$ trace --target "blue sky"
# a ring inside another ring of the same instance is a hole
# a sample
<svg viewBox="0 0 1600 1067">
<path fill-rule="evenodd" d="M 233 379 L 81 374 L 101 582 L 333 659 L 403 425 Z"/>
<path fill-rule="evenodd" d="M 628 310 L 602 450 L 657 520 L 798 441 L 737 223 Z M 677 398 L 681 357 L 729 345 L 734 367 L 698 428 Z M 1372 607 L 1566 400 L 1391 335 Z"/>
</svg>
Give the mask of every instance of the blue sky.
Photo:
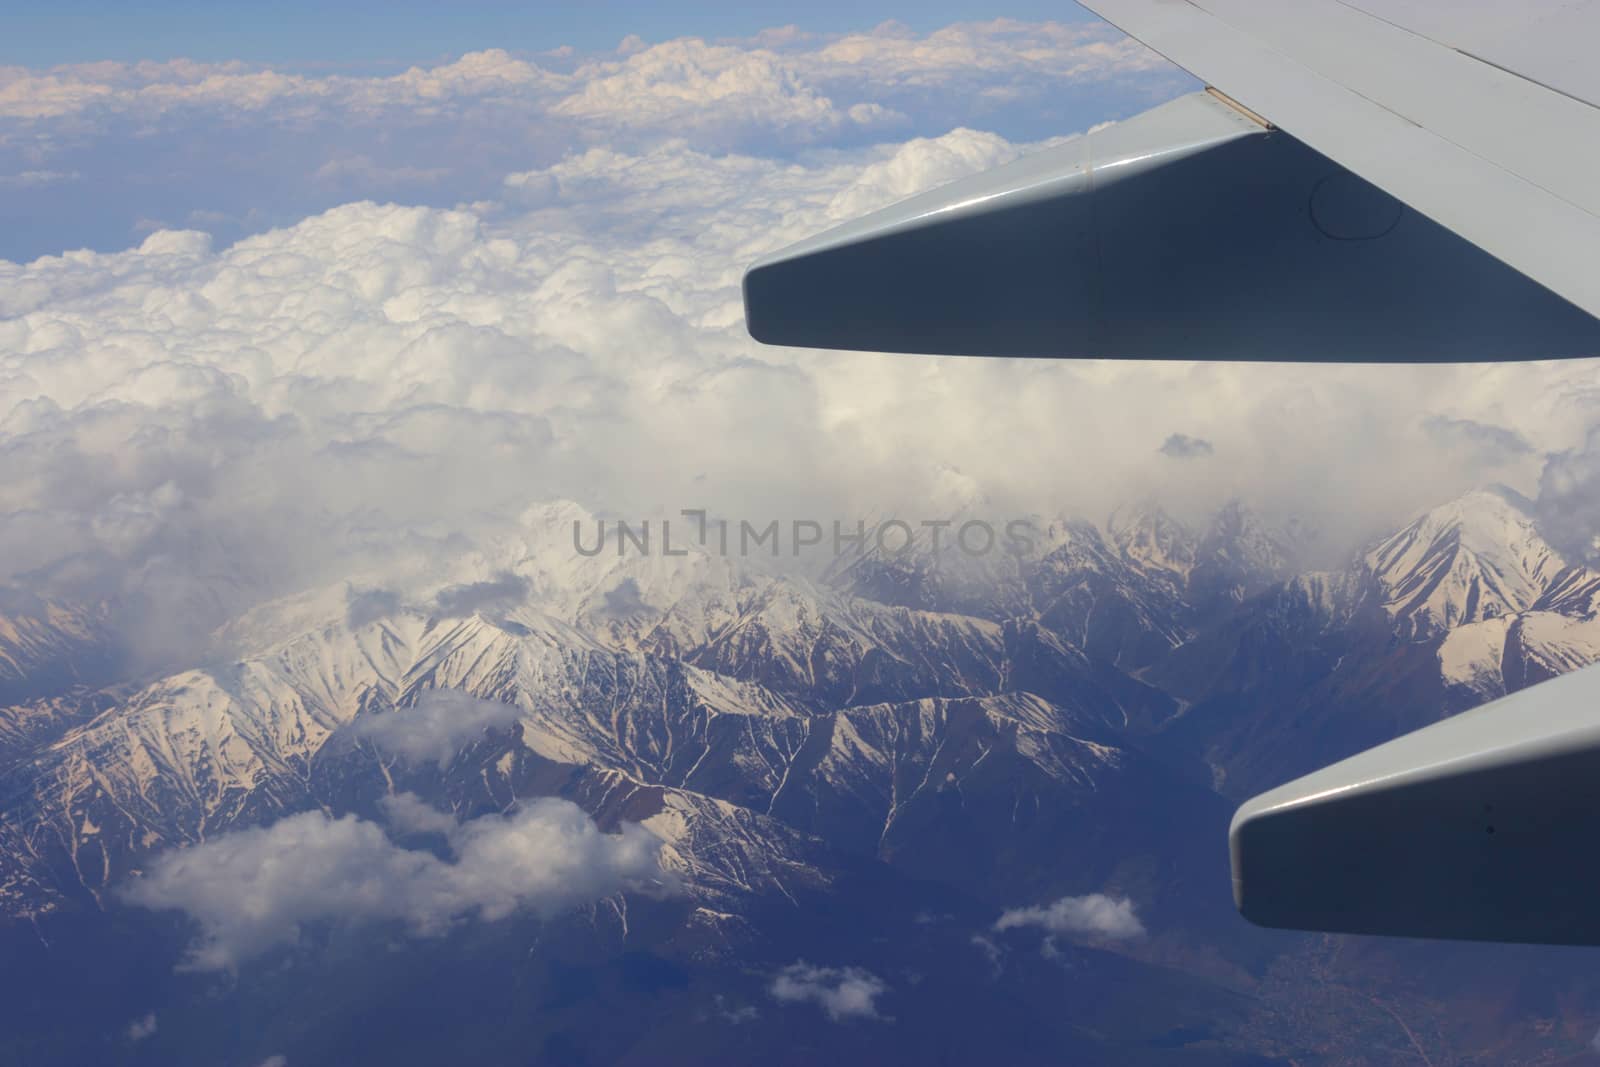
<svg viewBox="0 0 1600 1067">
<path fill-rule="evenodd" d="M 284 65 L 394 66 L 426 61 L 487 47 L 540 51 L 566 46 L 588 51 L 613 47 L 630 33 L 654 42 L 678 36 L 743 37 L 769 27 L 797 24 L 810 31 L 830 33 L 864 30 L 891 19 L 925 32 L 953 22 L 1005 17 L 1028 21 L 1087 22 L 1095 17 L 1069 0 L 1016 0 L 1000 5 L 951 0 L 866 6 L 841 0 L 800 3 L 769 0 L 665 5 L 657 0 L 593 0 L 587 3 L 429 2 L 422 0 L 363 0 L 333 4 L 299 0 L 270 3 L 208 3 L 201 0 L 119 3 L 108 0 L 8 0 L 4 35 L 0 37 L 0 63 L 36 66 L 89 61 L 188 58 L 211 60 L 238 59 Z"/>
</svg>

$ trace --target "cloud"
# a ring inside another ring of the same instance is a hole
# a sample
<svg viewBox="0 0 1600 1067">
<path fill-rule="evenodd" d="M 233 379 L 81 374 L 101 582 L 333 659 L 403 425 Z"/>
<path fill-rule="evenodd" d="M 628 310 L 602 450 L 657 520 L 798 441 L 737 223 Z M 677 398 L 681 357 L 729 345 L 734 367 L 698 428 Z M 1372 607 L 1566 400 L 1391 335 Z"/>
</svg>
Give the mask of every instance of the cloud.
<svg viewBox="0 0 1600 1067">
<path fill-rule="evenodd" d="M 440 811 L 415 794 L 406 792 L 384 797 L 381 804 L 391 826 L 403 833 L 428 834 L 450 834 L 458 828 L 459 822 L 454 815 Z"/>
<path fill-rule="evenodd" d="M 1004 949 L 995 940 L 983 934 L 973 934 L 970 939 L 970 943 L 982 953 L 989 966 L 991 977 L 996 979 L 1004 972 Z"/>
<path fill-rule="evenodd" d="M 572 116 L 656 128 L 673 119 L 701 120 L 718 110 L 772 126 L 873 121 L 885 111 L 867 102 L 838 107 L 815 86 L 946 87 L 953 78 L 981 75 L 990 86 L 1055 81 L 1098 79 L 1171 70 L 1155 53 L 1101 23 L 1029 23 L 1001 20 L 955 24 L 923 35 L 894 22 L 845 36 L 766 32 L 748 40 L 711 43 L 693 37 L 650 43 L 632 35 L 613 55 L 595 55 L 576 65 L 534 62 L 497 48 L 471 52 L 448 62 L 379 76 L 293 74 L 243 62 L 99 62 L 50 68 L 0 67 L 0 120 L 22 123 L 78 117 L 100 122 L 124 114 L 148 120 L 175 112 L 217 109 L 239 118 L 258 112 L 283 123 L 301 123 L 318 111 L 357 118 L 400 108 L 425 114 L 455 114 L 471 103 L 534 107 Z"/>
<path fill-rule="evenodd" d="M 622 127 L 712 133 L 714 140 L 733 143 L 755 131 L 769 137 L 772 131 L 798 129 L 806 137 L 830 134 L 845 126 L 889 126 L 905 117 L 870 101 L 841 107 L 806 81 L 807 56 L 783 56 L 770 50 L 711 44 L 695 39 L 683 39 L 637 50 L 622 60 L 589 64 L 576 71 L 574 91 L 552 106 L 554 115 Z"/>
<path fill-rule="evenodd" d="M 351 629 L 357 629 L 377 620 L 393 614 L 401 608 L 402 601 L 398 594 L 390 590 L 380 589 L 353 590 L 349 592 L 347 597 L 346 622 Z"/>
<path fill-rule="evenodd" d="M 922 35 L 899 23 L 887 22 L 871 31 L 824 39 L 801 35 L 796 41 L 817 42 L 808 70 L 820 82 L 834 87 L 869 81 L 891 90 L 883 98 L 900 103 L 928 90 L 947 92 L 958 87 L 992 106 L 1014 107 L 1024 99 L 1046 97 L 1049 83 L 1083 85 L 1141 75 L 1147 88 L 1174 74 L 1171 66 L 1150 49 L 1096 21 L 1031 23 L 1002 18 L 984 22 L 957 23 Z"/>
<path fill-rule="evenodd" d="M 1212 455 L 1215 450 L 1212 442 L 1180 433 L 1173 433 L 1167 437 L 1158 451 L 1162 454 L 1171 458 L 1182 459 L 1199 458 Z"/>
<path fill-rule="evenodd" d="M 131 1022 L 124 1033 L 128 1041 L 136 1043 L 153 1035 L 157 1029 L 157 1017 L 153 1012 Z"/>
<path fill-rule="evenodd" d="M 1082 896 L 1061 898 L 1049 905 L 1006 910 L 993 926 L 996 931 L 1024 928 L 1037 928 L 1051 934 L 1068 935 L 1116 941 L 1142 938 L 1147 932 L 1137 916 L 1132 901 L 1095 893 Z"/>
<path fill-rule="evenodd" d="M 760 1011 L 753 1005 L 732 1005 L 723 994 L 718 993 L 713 996 L 713 1009 L 717 1018 L 724 1022 L 736 1025 L 741 1025 L 754 1021 L 760 1017 Z"/>
<path fill-rule="evenodd" d="M 636 578 L 627 577 L 615 587 L 604 592 L 601 610 L 604 614 L 619 618 L 625 618 L 648 607 L 642 595 Z"/>
<path fill-rule="evenodd" d="M 1492 458 L 1496 455 L 1508 459 L 1524 456 L 1534 451 L 1533 447 L 1521 433 L 1505 427 L 1492 425 L 1466 418 L 1458 418 L 1442 415 L 1431 415 L 1424 420 L 1423 425 L 1427 433 L 1443 444 L 1482 450 Z"/>
<path fill-rule="evenodd" d="M 434 609 L 437 614 L 447 617 L 469 616 L 481 611 L 505 611 L 516 607 L 527 598 L 529 591 L 528 579 L 507 572 L 488 580 L 448 586 L 437 593 L 434 602 Z"/>
<path fill-rule="evenodd" d="M 1600 427 L 1595 427 L 1581 445 L 1550 456 L 1540 475 L 1537 508 L 1541 532 L 1555 548 L 1571 558 L 1592 561 L 1600 560 Z"/>
<path fill-rule="evenodd" d="M 412 706 L 400 706 L 391 711 L 370 714 L 357 719 L 351 728 L 356 735 L 371 741 L 380 748 L 414 762 L 429 760 L 443 766 L 465 745 L 479 738 L 486 730 L 511 727 L 518 719 L 521 712 L 515 705 L 477 698 L 459 690 L 439 689 L 423 691 Z"/>
<path fill-rule="evenodd" d="M 58 119 L 70 116 L 132 114 L 148 119 L 183 109 L 217 108 L 240 114 L 276 108 L 275 117 L 287 121 L 306 117 L 305 108 L 334 106 L 354 113 L 396 106 L 440 109 L 463 97 L 494 97 L 540 90 L 559 90 L 567 83 L 562 77 L 499 49 L 486 49 L 431 68 L 413 67 L 392 76 L 362 77 L 336 74 L 324 77 L 289 74 L 237 61 L 210 63 L 189 60 L 85 63 L 38 70 L 21 67 L 0 67 L 0 118 L 16 121 Z"/>
<path fill-rule="evenodd" d="M 420 936 L 436 935 L 470 915 L 490 922 L 524 910 L 547 916 L 579 903 L 628 889 L 661 886 L 660 841 L 643 828 L 626 823 L 619 834 L 603 834 L 580 808 L 564 800 L 542 799 L 521 806 L 509 814 L 483 816 L 449 830 L 450 859 L 395 845 L 378 825 L 349 815 L 335 818 L 318 811 L 292 815 L 266 827 L 241 830 L 157 856 L 122 892 L 127 901 L 145 908 L 183 911 L 199 922 L 201 937 L 191 948 L 186 966 L 201 970 L 229 969 L 274 947 L 296 942 L 307 923 L 400 921 Z"/>
<path fill-rule="evenodd" d="M 12 174 L 0 174 L 0 188 L 20 189 L 53 185 L 74 180 L 81 177 L 79 173 L 47 170 L 28 170 Z"/>
<path fill-rule="evenodd" d="M 349 620 L 360 625 L 414 597 L 446 615 L 506 609 L 524 595 L 522 580 L 502 566 L 476 565 L 431 594 L 424 589 L 440 558 L 465 558 L 489 531 L 512 531 L 528 499 L 586 494 L 594 503 L 634 509 L 640 494 L 604 488 L 621 477 L 657 501 L 724 470 L 757 426 L 814 437 L 821 429 L 806 377 L 788 358 L 756 360 L 725 310 L 740 252 L 638 249 L 637 215 L 668 180 L 702 198 L 685 216 L 706 218 L 736 198 L 750 176 L 775 180 L 783 200 L 820 177 L 752 158 L 713 159 L 680 145 L 643 158 L 588 157 L 560 168 L 573 189 L 564 224 L 536 216 L 493 225 L 476 213 L 354 204 L 218 251 L 202 233 L 158 231 L 134 250 L 0 266 L 0 448 L 17 476 L 0 488 L 0 580 L 50 589 L 71 599 L 129 605 L 125 626 L 159 664 L 189 656 L 210 630 L 260 600 L 348 574 L 375 573 L 351 598 Z M 935 177 L 948 171 L 947 151 L 921 145 L 869 158 Z M 753 461 L 733 480 L 752 486 L 765 477 Z M 662 269 L 669 263 L 707 265 L 685 275 Z M 682 419 L 692 418 L 706 435 L 684 437 Z"/>
<path fill-rule="evenodd" d="M 799 151 L 865 145 L 884 136 L 934 136 L 957 126 L 995 125 L 1026 139 L 1064 133 L 1179 91 L 1189 80 L 1109 27 L 1085 21 L 1071 27 L 1000 21 L 962 24 L 924 35 L 891 25 L 852 35 L 760 34 L 747 40 L 634 40 L 612 53 L 515 55 L 494 47 L 396 73 L 311 75 L 238 62 L 93 63 L 42 69 L 0 67 L 0 218 L 0 257 L 20 261 L 74 247 L 119 248 L 133 232 L 200 225 L 227 242 L 354 200 L 387 198 L 445 208 L 490 199 L 505 178 L 597 146 L 636 153 L 675 139 L 718 153 L 733 149 L 792 157 Z"/>
<path fill-rule="evenodd" d="M 869 972 L 857 967 L 818 967 L 801 960 L 782 969 L 773 980 L 769 988 L 770 996 L 782 1003 L 816 1003 L 831 1021 L 838 1022 L 860 1019 L 882 1019 L 875 1002 L 889 989 L 882 980 Z"/>
</svg>

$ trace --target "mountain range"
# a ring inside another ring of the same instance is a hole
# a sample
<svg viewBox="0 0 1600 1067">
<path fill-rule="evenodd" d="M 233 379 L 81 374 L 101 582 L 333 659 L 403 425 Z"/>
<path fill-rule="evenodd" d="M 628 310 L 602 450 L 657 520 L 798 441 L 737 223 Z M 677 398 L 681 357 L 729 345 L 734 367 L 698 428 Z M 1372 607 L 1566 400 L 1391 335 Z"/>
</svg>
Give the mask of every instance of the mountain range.
<svg viewBox="0 0 1600 1067">
<path fill-rule="evenodd" d="M 1452 713 L 1600 659 L 1600 573 L 1564 558 L 1542 537 L 1530 502 L 1494 486 L 1435 507 L 1329 570 L 1305 570 L 1310 533 L 1271 525 L 1234 502 L 1193 529 L 1146 500 L 1104 521 L 1034 517 L 1026 553 L 868 552 L 807 573 L 696 551 L 682 557 L 572 552 L 571 525 L 595 519 L 568 501 L 532 507 L 526 542 L 478 585 L 422 598 L 356 579 L 260 605 L 223 626 L 186 670 L 140 671 L 121 646 L 112 605 L 67 604 L 13 592 L 0 599 L 0 940 L 9 963 L 0 1000 L 0 1063 L 443 1063 L 817 1063 L 1556 1063 L 1588 1056 L 1600 1006 L 1582 953 L 1257 931 L 1232 912 L 1224 832 L 1234 804 L 1255 792 Z M 361 923 L 308 917 L 291 937 L 222 970 L 195 967 L 196 915 L 141 905 L 129 893 L 172 857 L 305 817 L 383 825 L 417 866 L 453 847 L 394 822 L 401 795 L 469 829 L 551 797 L 575 804 L 608 837 L 639 826 L 659 850 L 660 879 L 552 910 L 520 907 L 419 932 L 390 917 Z"/>
</svg>

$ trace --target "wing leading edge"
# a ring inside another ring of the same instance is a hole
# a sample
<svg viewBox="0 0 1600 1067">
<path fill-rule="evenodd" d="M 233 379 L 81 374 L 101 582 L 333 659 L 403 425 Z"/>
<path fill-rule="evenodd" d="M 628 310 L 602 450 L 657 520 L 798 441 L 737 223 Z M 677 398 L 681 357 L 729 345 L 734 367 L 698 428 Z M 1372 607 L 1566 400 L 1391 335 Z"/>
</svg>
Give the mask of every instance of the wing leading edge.
<svg viewBox="0 0 1600 1067">
<path fill-rule="evenodd" d="M 1600 321 L 1296 139 L 1203 91 L 1012 164 L 925 193 L 771 255 L 752 266 L 743 281 L 748 328 L 762 342 L 806 347 L 924 353 L 1041 357 L 1419 362 L 1568 357 L 1600 353 Z"/>
</svg>

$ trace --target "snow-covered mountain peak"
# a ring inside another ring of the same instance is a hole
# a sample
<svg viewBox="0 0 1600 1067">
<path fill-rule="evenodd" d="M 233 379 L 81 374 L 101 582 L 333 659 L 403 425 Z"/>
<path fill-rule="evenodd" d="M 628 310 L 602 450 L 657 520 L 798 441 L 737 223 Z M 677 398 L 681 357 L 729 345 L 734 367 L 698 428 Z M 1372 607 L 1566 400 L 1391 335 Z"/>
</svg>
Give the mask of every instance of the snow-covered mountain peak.
<svg viewBox="0 0 1600 1067">
<path fill-rule="evenodd" d="M 1203 560 L 1230 562 L 1240 567 L 1263 573 L 1285 575 L 1294 565 L 1299 547 L 1287 531 L 1271 527 L 1258 515 L 1241 501 L 1234 499 L 1224 504 L 1215 515 L 1199 544 L 1198 555 Z"/>
<path fill-rule="evenodd" d="M 0 696 L 42 693 L 94 674 L 90 661 L 102 653 L 110 637 L 105 625 L 105 605 L 77 605 L 23 595 L 0 596 Z"/>
<path fill-rule="evenodd" d="M 1429 537 L 1455 536 L 1465 548 L 1478 553 L 1494 552 L 1532 540 L 1540 539 L 1535 527 L 1533 504 L 1520 494 L 1504 486 L 1495 485 L 1475 489 L 1422 513 L 1407 528 Z"/>
<path fill-rule="evenodd" d="M 248 610 L 218 629 L 212 636 L 212 647 L 222 655 L 233 655 L 241 658 L 271 651 L 302 638 L 307 634 L 346 624 L 351 616 L 352 605 L 359 602 L 364 590 L 359 583 L 341 581 L 267 601 Z"/>
<path fill-rule="evenodd" d="M 1473 491 L 1430 510 L 1368 551 L 1363 561 L 1383 591 L 1386 608 L 1405 636 L 1422 638 L 1461 625 L 1531 608 L 1567 565 L 1539 533 L 1529 501 L 1503 486 Z"/>
<path fill-rule="evenodd" d="M 1195 608 L 1205 611 L 1219 605 L 1235 604 L 1262 592 L 1294 573 L 1303 554 L 1305 531 L 1295 526 L 1285 528 L 1270 524 L 1236 498 L 1223 505 L 1214 515 L 1195 545 L 1193 565 L 1187 575 L 1187 595 Z"/>
<path fill-rule="evenodd" d="M 714 517 L 660 516 L 644 519 L 600 519 L 568 500 L 530 506 L 522 515 L 523 540 L 517 559 L 509 560 L 507 571 L 528 581 L 529 601 L 550 615 L 586 626 L 622 646 L 633 647 L 654 622 L 685 598 L 726 594 L 761 579 L 760 557 L 747 557 L 737 549 L 737 533 L 728 551 L 722 551 L 721 528 Z"/>
<path fill-rule="evenodd" d="M 1143 567 L 1169 572 L 1181 578 L 1187 578 L 1195 563 L 1198 539 L 1192 530 L 1170 515 L 1151 499 L 1121 505 L 1107 520 L 1106 529 L 1112 544 L 1129 560 Z"/>
</svg>

